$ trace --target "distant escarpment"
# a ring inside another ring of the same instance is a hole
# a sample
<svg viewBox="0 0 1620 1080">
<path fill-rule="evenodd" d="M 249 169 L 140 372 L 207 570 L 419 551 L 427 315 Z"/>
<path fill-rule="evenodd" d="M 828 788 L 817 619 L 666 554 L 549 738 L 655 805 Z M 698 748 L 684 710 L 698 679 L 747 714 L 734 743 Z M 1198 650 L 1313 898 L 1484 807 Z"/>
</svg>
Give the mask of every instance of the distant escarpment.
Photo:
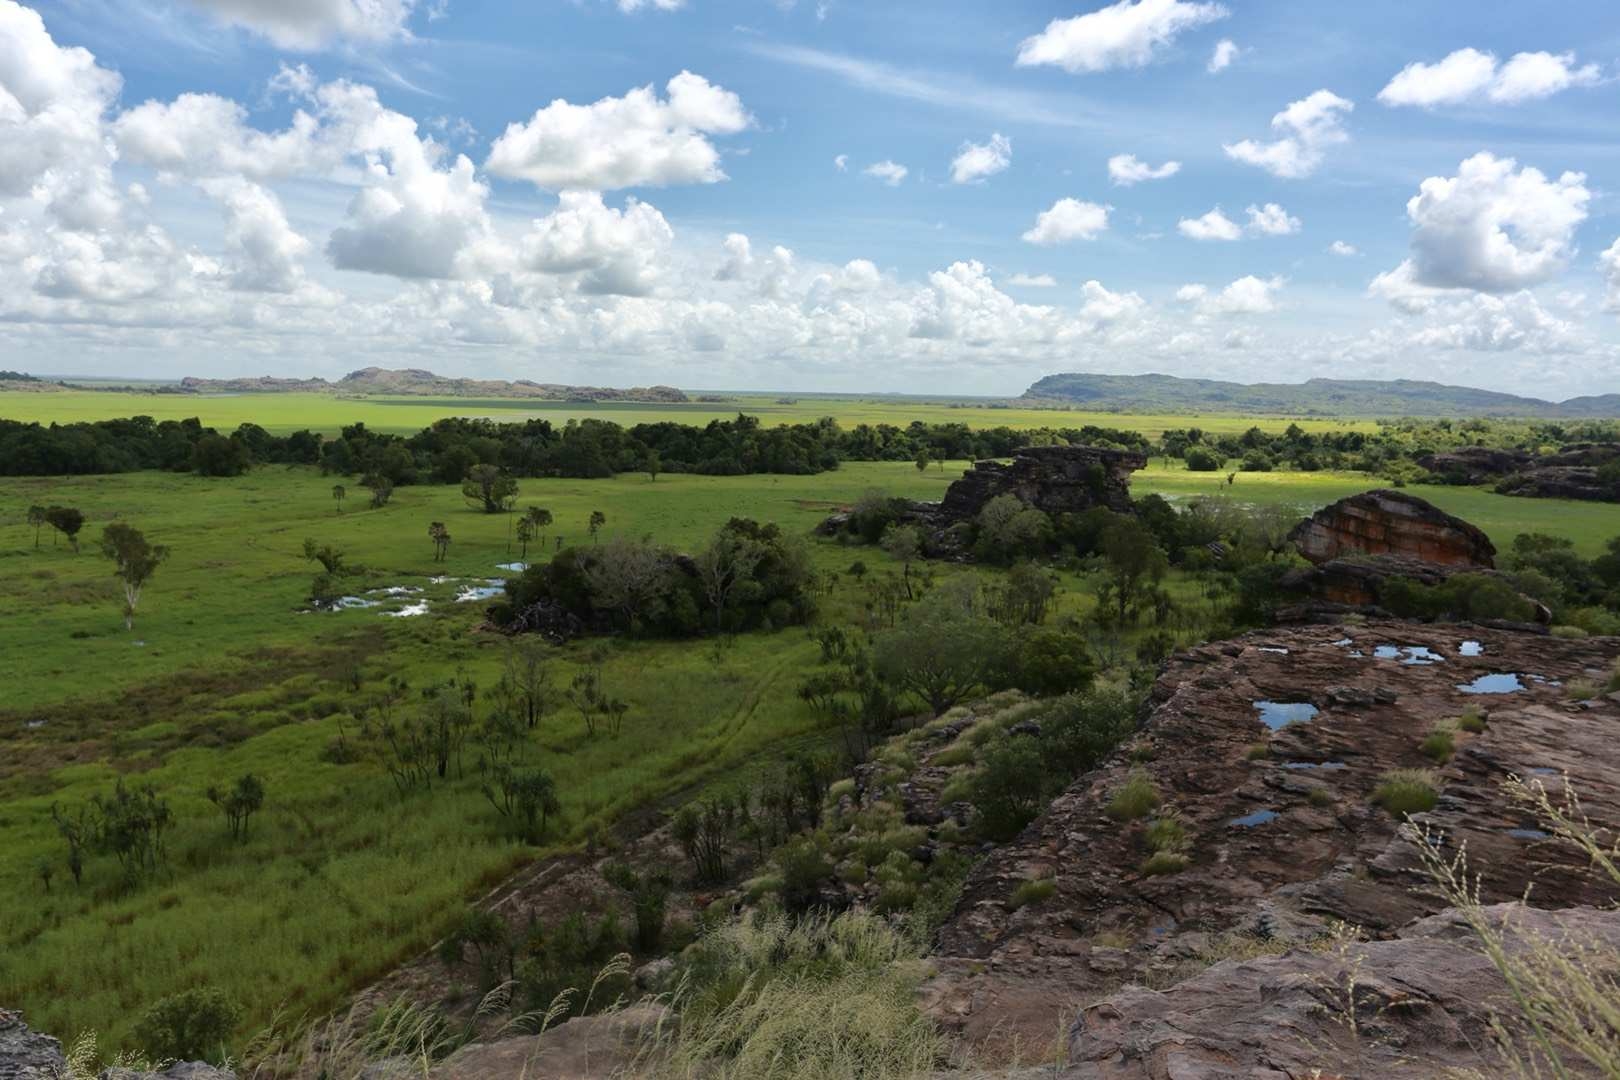
<svg viewBox="0 0 1620 1080">
<path fill-rule="evenodd" d="M 1108 411 L 1137 412 L 1203 412 L 1341 416 L 1488 416 L 1542 418 L 1620 418 L 1620 394 L 1582 397 L 1556 402 L 1481 389 L 1410 380 L 1380 381 L 1368 380 L 1312 379 L 1302 383 L 1247 384 L 1155 374 L 1133 375 L 1066 373 L 1042 377 L 1025 392 L 1025 398 L 1036 403 L 1061 403 Z"/>
<path fill-rule="evenodd" d="M 423 369 L 391 369 L 368 367 L 350 373 L 333 383 L 319 377 L 302 379 L 267 376 L 224 379 L 188 377 L 181 380 L 181 389 L 196 393 L 256 393 L 301 392 L 382 395 L 523 398 L 554 400 L 684 403 L 691 399 L 682 390 L 667 386 L 621 389 L 534 382 L 529 380 L 485 380 L 445 377 Z"/>
</svg>

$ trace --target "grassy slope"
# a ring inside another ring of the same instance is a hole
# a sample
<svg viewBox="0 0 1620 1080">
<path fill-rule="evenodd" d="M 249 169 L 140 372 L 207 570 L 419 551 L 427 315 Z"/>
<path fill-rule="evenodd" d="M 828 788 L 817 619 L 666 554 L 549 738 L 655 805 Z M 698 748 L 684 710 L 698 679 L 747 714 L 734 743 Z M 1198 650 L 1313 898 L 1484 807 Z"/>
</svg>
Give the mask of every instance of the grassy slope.
<svg viewBox="0 0 1620 1080">
<path fill-rule="evenodd" d="M 308 470 L 264 469 L 230 482 L 159 474 L 61 480 L 0 480 L 0 608 L 24 617 L 0 619 L 0 674 L 12 713 L 0 713 L 0 821 L 0 1001 L 23 1005 L 38 1024 L 63 1036 L 92 1026 L 117 1039 L 147 1002 L 190 984 L 215 983 L 250 1005 L 256 1023 L 278 1008 L 318 1011 L 433 940 L 465 899 L 536 853 L 505 841 L 473 778 L 401 802 L 375 762 L 336 766 L 319 758 L 353 699 L 340 680 L 357 661 L 370 689 L 395 672 L 419 687 L 462 670 L 488 686 L 498 670 L 503 642 L 472 632 L 477 608 L 448 601 L 453 585 L 427 586 L 436 611 L 423 619 L 393 620 L 368 610 L 326 615 L 297 613 L 312 570 L 298 555 L 305 535 L 335 542 L 371 570 L 363 584 L 423 583 L 431 573 L 483 578 L 506 558 L 505 520 L 469 512 L 454 488 L 403 488 L 387 510 L 335 512 L 328 479 Z M 620 643 L 607 670 L 609 689 L 633 704 L 622 739 L 585 741 L 578 718 L 565 712 L 546 724 L 537 757 L 560 777 L 569 823 L 557 842 L 576 842 L 592 823 L 816 736 L 816 722 L 792 692 L 817 652 L 802 630 L 745 637 L 719 666 L 704 645 Z M 524 481 L 523 503 L 550 506 L 564 535 L 582 541 L 589 511 L 601 508 L 615 528 L 692 546 L 733 513 L 805 528 L 870 485 L 915 497 L 937 497 L 962 465 L 920 474 L 909 464 L 855 464 L 827 476 Z M 170 876 L 120 898 L 109 859 L 94 860 L 82 891 L 59 875 L 49 896 L 32 870 L 39 855 L 61 856 L 48 819 L 52 801 L 76 802 L 110 784 L 113 763 L 159 785 L 177 810 Z M 150 588 L 133 639 L 121 631 L 106 564 L 92 551 L 34 550 L 20 508 L 44 500 L 77 504 L 89 513 L 88 540 L 116 515 L 175 548 Z M 1482 525 L 1502 545 L 1524 527 L 1553 528 L 1577 537 L 1589 552 L 1616 526 L 1612 508 L 1505 498 L 1471 490 L 1413 489 Z M 1368 487 L 1360 475 L 1239 474 L 1233 497 L 1311 507 Z M 244 848 L 232 847 L 202 789 L 250 770 L 267 778 L 271 801 Z M 1213 478 L 1154 468 L 1138 478 L 1137 492 L 1207 493 Z M 456 539 L 447 566 L 434 566 L 424 528 L 432 519 L 447 521 Z M 830 619 L 853 620 L 862 598 L 851 585 L 829 600 Z M 818 544 L 815 558 L 826 569 L 845 567 L 856 553 Z M 1088 607 L 1091 597 L 1070 593 L 1067 609 Z M 554 679 L 565 687 L 572 671 L 564 659 Z M 43 728 L 23 727 L 36 714 L 50 718 Z"/>
<path fill-rule="evenodd" d="M 725 404 L 549 403 L 510 399 L 346 398 L 316 394 L 274 394 L 201 397 L 74 391 L 51 393 L 0 391 L 0 418 L 51 423 L 148 415 L 160 420 L 199 417 L 205 424 L 228 430 L 248 420 L 278 434 L 306 427 L 334 434 L 341 426 L 360 421 L 377 430 L 402 433 L 414 432 L 445 416 L 488 416 L 511 422 L 543 417 L 560 426 L 571 418 L 602 417 L 623 424 L 669 421 L 696 424 L 733 417 L 741 410 L 761 417 L 766 424 L 808 422 L 831 415 L 844 425 L 889 423 L 903 426 L 913 421 L 965 423 L 975 427 L 1112 426 L 1137 429 L 1155 437 L 1167 427 L 1199 426 L 1214 433 L 1241 432 L 1254 425 L 1281 432 L 1290 421 L 1236 416 L 1147 415 L 1060 409 L 1020 409 L 945 405 L 856 398 L 804 398 L 793 404 L 779 404 L 776 396 L 745 396 Z M 1307 420 L 1299 423 L 1307 430 L 1374 429 L 1372 422 Z"/>
</svg>

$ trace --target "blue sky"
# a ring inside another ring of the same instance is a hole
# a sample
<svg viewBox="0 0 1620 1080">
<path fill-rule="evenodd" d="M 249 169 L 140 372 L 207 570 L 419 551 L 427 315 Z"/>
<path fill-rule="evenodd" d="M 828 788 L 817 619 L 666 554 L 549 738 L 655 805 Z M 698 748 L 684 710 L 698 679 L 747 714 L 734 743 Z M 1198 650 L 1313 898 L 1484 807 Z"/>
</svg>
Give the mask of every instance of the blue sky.
<svg viewBox="0 0 1620 1080">
<path fill-rule="evenodd" d="M 545 0 L 520 6 L 457 0 L 65 0 L 0 3 L 0 367 L 131 375 L 339 373 L 368 364 L 556 381 L 742 388 L 1012 394 L 1048 371 L 1162 372 L 1253 381 L 1328 377 L 1431 378 L 1552 397 L 1620 390 L 1620 107 L 1620 12 L 1610 4 L 1339 4 L 1185 0 L 966 3 L 824 0 Z"/>
</svg>

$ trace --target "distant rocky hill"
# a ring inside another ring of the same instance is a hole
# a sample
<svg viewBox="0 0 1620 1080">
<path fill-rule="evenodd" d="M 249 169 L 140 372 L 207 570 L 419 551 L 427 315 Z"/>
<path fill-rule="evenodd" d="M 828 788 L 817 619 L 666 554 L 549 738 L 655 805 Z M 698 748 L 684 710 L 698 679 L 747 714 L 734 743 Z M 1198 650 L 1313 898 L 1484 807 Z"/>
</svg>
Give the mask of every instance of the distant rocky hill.
<svg viewBox="0 0 1620 1080">
<path fill-rule="evenodd" d="M 683 391 L 669 386 L 623 389 L 543 383 L 526 380 L 485 380 L 445 377 L 423 369 L 391 369 L 368 367 L 350 373 L 333 383 L 319 377 L 303 379 L 266 376 L 250 378 L 216 379 L 189 377 L 180 380 L 183 391 L 201 393 L 327 392 L 345 394 L 523 398 L 582 401 L 614 401 L 680 403 L 691 400 Z"/>
<path fill-rule="evenodd" d="M 1557 402 L 1480 389 L 1413 380 L 1378 381 L 1367 380 L 1312 379 L 1302 383 L 1247 384 L 1155 374 L 1123 375 L 1064 373 L 1042 377 L 1027 390 L 1024 397 L 1034 402 L 1058 402 L 1109 411 L 1268 413 L 1292 415 L 1359 416 L 1501 416 L 1568 419 L 1620 417 L 1620 394 L 1581 397 Z"/>
</svg>

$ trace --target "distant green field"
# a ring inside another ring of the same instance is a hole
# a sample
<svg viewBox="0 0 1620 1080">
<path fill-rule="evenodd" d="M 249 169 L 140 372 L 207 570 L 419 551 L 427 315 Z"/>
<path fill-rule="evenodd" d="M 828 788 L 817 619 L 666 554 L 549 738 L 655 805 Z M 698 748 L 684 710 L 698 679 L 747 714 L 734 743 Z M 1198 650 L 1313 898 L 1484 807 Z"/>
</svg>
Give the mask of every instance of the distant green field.
<svg viewBox="0 0 1620 1080">
<path fill-rule="evenodd" d="M 349 712 L 396 674 L 420 688 L 462 674 L 487 689 L 497 678 L 507 641 L 478 629 L 481 604 L 457 602 L 457 590 L 504 575 L 497 565 L 514 560 L 506 518 L 471 511 L 454 486 L 402 487 L 386 509 L 369 511 L 358 488 L 340 513 L 329 478 L 305 468 L 262 467 L 237 480 L 153 473 L 74 478 L 0 479 L 0 836 L 0 1001 L 23 1007 L 35 1023 L 64 1038 L 91 1027 L 116 1045 L 147 1003 L 189 985 L 216 984 L 249 1007 L 249 1031 L 277 1012 L 318 1014 L 432 943 L 471 898 L 543 851 L 513 843 L 479 792 L 473 750 L 463 776 L 401 800 L 375 757 L 338 765 L 325 752 L 340 733 L 357 734 Z M 587 739 L 578 714 L 560 704 L 534 741 L 533 759 L 558 775 L 566 816 L 552 847 L 578 844 L 592 828 L 694 786 L 727 780 L 794 747 L 824 742 L 831 733 L 794 692 L 819 652 L 803 628 L 744 636 L 719 656 L 705 643 L 614 641 L 605 671 L 609 691 L 631 705 L 622 737 Z M 799 532 L 870 487 L 914 498 L 938 498 L 967 463 L 919 472 L 909 463 L 852 464 L 817 477 L 625 475 L 609 480 L 523 480 L 519 504 L 550 507 L 565 543 L 585 543 L 589 513 L 603 510 L 609 533 L 647 534 L 690 550 L 733 514 L 751 516 Z M 107 790 L 120 774 L 159 786 L 176 812 L 168 869 L 131 894 L 120 892 L 110 857 L 93 858 L 80 889 L 68 879 L 50 811 Z M 1612 507 L 1511 499 L 1471 489 L 1411 489 L 1483 526 L 1502 545 L 1526 527 L 1565 532 L 1589 553 L 1620 526 Z M 94 550 L 95 538 L 111 519 L 131 522 L 174 551 L 148 588 L 133 634 L 123 631 L 108 565 Z M 305 536 L 340 546 L 364 569 L 352 592 L 402 585 L 422 592 L 339 614 L 304 611 L 313 566 L 300 557 Z M 1372 485 L 1357 474 L 1238 474 L 1231 498 L 1308 509 Z M 203 790 L 251 770 L 265 780 L 270 797 L 246 844 L 233 845 Z M 35 539 L 22 510 L 35 501 L 77 505 L 89 515 L 81 553 Z M 1136 491 L 1183 497 L 1214 492 L 1215 477 L 1153 467 L 1137 477 Z M 813 544 L 819 569 L 893 565 L 879 549 Z M 849 625 L 861 618 L 865 593 L 847 578 L 823 602 L 827 621 Z M 1090 584 L 1067 574 L 1059 610 L 1080 613 L 1096 602 Z M 426 527 L 444 520 L 454 537 L 447 563 L 434 564 Z M 584 645 L 556 652 L 554 685 L 566 689 Z M 1190 578 L 1170 582 L 1182 604 L 1202 602 Z M 425 598 L 428 614 L 404 618 L 384 614 Z M 42 858 L 57 869 L 48 894 L 36 870 Z M 995 573 L 942 565 L 937 574 Z"/>
<path fill-rule="evenodd" d="M 344 425 L 362 421 L 379 432 L 411 433 L 447 416 L 486 416 L 510 423 L 542 418 L 560 426 L 570 419 L 605 418 L 626 426 L 657 422 L 701 423 L 734 417 L 739 411 L 758 416 L 768 425 L 808 422 L 830 415 L 847 428 L 859 424 L 960 423 L 975 427 L 1078 427 L 1088 424 L 1133 429 L 1155 438 L 1167 428 L 1201 427 L 1216 434 L 1241 432 L 1253 426 L 1280 432 L 1292 421 L 1286 418 L 1130 414 L 1057 409 L 1000 408 L 989 404 L 936 404 L 885 398 L 803 398 L 786 405 L 773 395 L 748 395 L 729 402 L 672 404 L 538 402 L 533 400 L 396 397 L 341 398 L 324 394 L 271 394 L 220 396 L 191 396 L 76 390 L 46 393 L 0 391 L 0 418 L 46 423 L 100 420 L 146 414 L 159 420 L 197 417 L 206 425 L 227 430 L 251 421 L 278 435 L 305 427 L 333 435 Z M 1312 419 L 1297 421 L 1306 430 L 1375 430 L 1373 421 Z"/>
</svg>

